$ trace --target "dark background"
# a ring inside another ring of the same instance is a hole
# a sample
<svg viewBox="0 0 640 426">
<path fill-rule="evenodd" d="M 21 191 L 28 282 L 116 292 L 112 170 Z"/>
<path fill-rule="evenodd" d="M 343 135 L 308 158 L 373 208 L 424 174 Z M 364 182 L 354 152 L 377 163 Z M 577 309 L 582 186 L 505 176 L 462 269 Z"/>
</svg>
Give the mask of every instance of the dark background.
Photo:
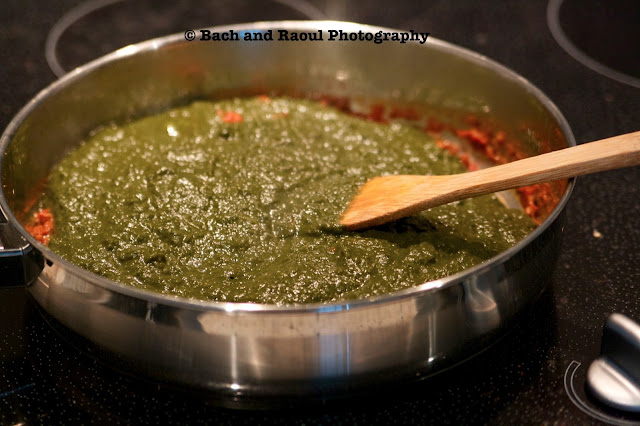
<svg viewBox="0 0 640 426">
<path fill-rule="evenodd" d="M 569 205 L 562 250 L 547 291 L 518 327 L 486 352 L 454 369 L 421 383 L 392 385 L 366 395 L 299 409 L 241 412 L 218 408 L 206 395 L 194 395 L 119 373 L 87 354 L 83 346 L 61 334 L 58 326 L 42 315 L 23 289 L 0 290 L 0 424 L 113 423 L 215 423 L 384 424 L 405 423 L 580 424 L 599 423 L 586 412 L 591 410 L 611 422 L 622 414 L 604 409 L 584 393 L 585 368 L 599 353 L 602 325 L 609 314 L 619 312 L 640 321 L 640 166 L 579 178 Z M 139 1 L 110 4 L 78 20 L 61 35 L 55 54 L 66 71 L 123 45 L 157 36 L 215 25 L 264 20 L 324 18 L 353 21 L 421 32 L 475 50 L 520 73 L 549 96 L 566 117 L 579 143 L 639 130 L 637 118 L 640 107 L 640 88 L 605 77 L 577 61 L 556 42 L 547 23 L 547 1 L 405 1 L 401 2 L 277 1 Z M 3 130 L 20 108 L 56 78 L 45 58 L 46 35 L 64 14 L 82 2 L 67 0 L 57 2 L 4 0 L 0 5 L 0 126 Z M 640 81 L 640 4 L 635 1 L 564 0 L 557 18 L 568 38 L 586 54 Z M 574 393 L 565 389 L 565 372 L 574 373 Z M 581 408 L 573 402 L 569 394 L 583 401 Z"/>
</svg>

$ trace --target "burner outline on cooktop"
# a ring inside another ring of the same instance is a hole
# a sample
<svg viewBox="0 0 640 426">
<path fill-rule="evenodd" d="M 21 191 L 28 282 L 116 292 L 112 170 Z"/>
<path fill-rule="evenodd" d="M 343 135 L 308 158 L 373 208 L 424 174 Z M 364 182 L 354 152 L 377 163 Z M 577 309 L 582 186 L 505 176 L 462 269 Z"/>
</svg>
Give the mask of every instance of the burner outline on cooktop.
<svg viewBox="0 0 640 426">
<path fill-rule="evenodd" d="M 564 0 L 550 0 L 547 7 L 547 24 L 552 35 L 558 44 L 571 56 L 580 63 L 594 71 L 609 78 L 625 84 L 640 88 L 640 79 L 630 75 L 615 70 L 605 65 L 586 54 L 573 43 L 572 43 L 563 30 L 559 21 L 559 11 Z"/>
<path fill-rule="evenodd" d="M 116 3 L 124 1 L 125 0 L 93 0 L 82 3 L 67 12 L 56 22 L 47 35 L 45 46 L 45 57 L 49 66 L 56 76 L 61 77 L 67 73 L 61 65 L 59 61 L 56 53 L 58 41 L 62 35 L 72 24 L 86 16 L 92 12 Z"/>
<path fill-rule="evenodd" d="M 45 43 L 45 57 L 48 64 L 54 74 L 58 77 L 64 76 L 67 72 L 61 64 L 57 54 L 57 49 L 58 43 L 65 31 L 75 23 L 93 12 L 117 3 L 124 2 L 128 0 L 89 0 L 74 7 L 66 12 L 53 26 L 47 35 Z M 314 20 L 325 20 L 329 18 L 319 9 L 312 4 L 304 0 L 272 0 L 275 2 L 288 7 Z"/>
</svg>

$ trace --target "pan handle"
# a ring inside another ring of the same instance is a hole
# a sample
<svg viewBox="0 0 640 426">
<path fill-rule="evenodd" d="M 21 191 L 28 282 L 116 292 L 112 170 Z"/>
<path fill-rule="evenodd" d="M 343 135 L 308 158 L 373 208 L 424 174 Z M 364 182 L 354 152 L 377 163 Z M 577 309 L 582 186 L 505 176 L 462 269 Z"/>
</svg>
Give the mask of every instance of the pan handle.
<svg viewBox="0 0 640 426">
<path fill-rule="evenodd" d="M 7 220 L 5 215 L 0 207 L 0 288 L 26 286 L 35 280 L 42 270 L 44 265 L 44 260 L 42 254 L 26 241 Z"/>
</svg>

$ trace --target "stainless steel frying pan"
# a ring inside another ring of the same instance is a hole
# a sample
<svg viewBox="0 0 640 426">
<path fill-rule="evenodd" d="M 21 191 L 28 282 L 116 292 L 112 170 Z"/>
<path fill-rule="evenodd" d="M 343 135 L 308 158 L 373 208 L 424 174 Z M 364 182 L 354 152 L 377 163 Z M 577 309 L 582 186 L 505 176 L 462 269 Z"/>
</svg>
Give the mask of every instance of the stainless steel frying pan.
<svg viewBox="0 0 640 426">
<path fill-rule="evenodd" d="M 374 299 L 288 307 L 199 301 L 162 295 L 129 287 L 88 272 L 62 259 L 27 233 L 21 221 L 23 210 L 51 168 L 91 130 L 102 124 L 148 114 L 189 100 L 245 90 L 327 94 L 426 105 L 433 109 L 464 111 L 493 117 L 535 153 L 544 145 L 557 149 L 575 144 L 570 128 L 552 101 L 522 77 L 481 55 L 429 37 L 427 43 L 324 41 L 186 41 L 182 33 L 126 47 L 73 71 L 39 93 L 12 121 L 0 140 L 0 207 L 7 221 L 0 223 L 0 281 L 6 285 L 24 285 L 37 303 L 62 324 L 102 348 L 136 372 L 173 383 L 210 390 L 227 397 L 314 396 L 351 391 L 385 381 L 429 376 L 478 353 L 504 333 L 543 290 L 558 254 L 564 208 L 572 188 L 570 181 L 551 215 L 523 241 L 486 262 L 452 276 Z M 375 32 L 392 30 L 348 23 L 310 21 L 257 23 L 214 28 L 210 31 L 261 32 L 281 29 L 310 32 L 333 30 Z"/>
</svg>

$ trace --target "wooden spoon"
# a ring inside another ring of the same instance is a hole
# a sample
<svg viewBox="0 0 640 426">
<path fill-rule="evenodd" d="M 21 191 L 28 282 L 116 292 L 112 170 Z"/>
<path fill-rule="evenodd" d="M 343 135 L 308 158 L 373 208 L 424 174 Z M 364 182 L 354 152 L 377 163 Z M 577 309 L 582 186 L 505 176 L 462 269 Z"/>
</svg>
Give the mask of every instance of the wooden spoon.
<svg viewBox="0 0 640 426">
<path fill-rule="evenodd" d="M 339 223 L 350 231 L 378 225 L 404 217 L 432 207 L 458 200 L 508 189 L 640 164 L 640 131 L 572 147 L 477 171 L 453 175 L 437 176 L 397 175 L 377 177 L 366 182 L 348 206 Z"/>
</svg>

